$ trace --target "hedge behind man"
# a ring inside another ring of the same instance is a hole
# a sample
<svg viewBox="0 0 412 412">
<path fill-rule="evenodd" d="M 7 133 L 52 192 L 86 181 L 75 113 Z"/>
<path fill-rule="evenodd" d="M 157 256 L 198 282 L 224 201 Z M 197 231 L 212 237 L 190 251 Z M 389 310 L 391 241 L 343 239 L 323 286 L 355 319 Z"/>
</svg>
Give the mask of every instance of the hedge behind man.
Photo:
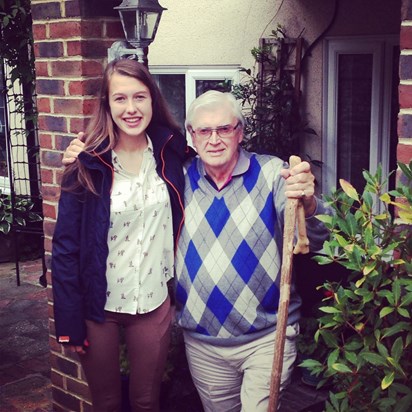
<svg viewBox="0 0 412 412">
<path fill-rule="evenodd" d="M 279 300 L 285 202 L 287 198 L 302 198 L 305 211 L 307 232 L 312 251 L 319 250 L 328 236 L 328 231 L 314 215 L 331 213 L 314 194 L 314 177 L 307 162 L 303 162 L 291 169 L 279 158 L 245 151 L 240 145 L 243 138 L 244 118 L 233 94 L 210 91 L 198 97 L 190 106 L 187 114 L 186 127 L 191 135 L 198 157 L 185 165 L 185 222 L 180 234 L 175 262 L 176 274 L 176 306 L 177 320 L 183 331 L 187 356 L 192 376 L 206 412 L 267 412 Z M 301 302 L 292 284 L 281 383 L 281 391 L 289 384 L 296 355 L 295 340 L 299 332 L 298 321 Z M 64 164 L 72 161 L 81 149 L 77 140 L 66 150 Z"/>
</svg>

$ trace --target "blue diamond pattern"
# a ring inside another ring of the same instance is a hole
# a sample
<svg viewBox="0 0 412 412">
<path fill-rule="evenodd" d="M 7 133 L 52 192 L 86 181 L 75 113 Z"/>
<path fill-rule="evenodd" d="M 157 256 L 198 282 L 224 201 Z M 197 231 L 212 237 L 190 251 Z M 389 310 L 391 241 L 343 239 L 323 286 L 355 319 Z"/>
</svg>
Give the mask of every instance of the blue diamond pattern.
<svg viewBox="0 0 412 412">
<path fill-rule="evenodd" d="M 189 243 L 187 252 L 185 258 L 185 265 L 187 266 L 189 275 L 192 282 L 193 282 L 201 265 L 202 265 L 202 261 L 200 256 L 197 251 L 196 247 L 195 247 L 193 242 L 192 239 Z"/>
<path fill-rule="evenodd" d="M 261 168 L 260 167 L 257 161 L 255 156 L 250 157 L 250 167 L 248 171 L 244 176 L 244 185 L 248 193 L 250 193 L 253 189 L 254 188 L 259 176 Z"/>
<path fill-rule="evenodd" d="M 275 223 L 277 220 L 277 216 L 276 211 L 273 205 L 273 195 L 274 194 L 270 193 L 266 200 L 265 204 L 259 216 L 265 224 L 268 230 L 273 237 L 274 235 L 274 231 Z"/>
<path fill-rule="evenodd" d="M 223 198 L 219 199 L 215 198 L 212 203 L 205 215 L 206 218 L 209 224 L 216 236 L 219 236 L 225 225 L 230 217 L 230 213 L 227 207 Z"/>
<path fill-rule="evenodd" d="M 256 268 L 259 262 L 254 253 L 245 240 L 243 240 L 236 252 L 231 262 L 234 267 L 246 284 L 248 283 Z"/>
<path fill-rule="evenodd" d="M 200 175 L 197 168 L 197 160 L 194 160 L 188 169 L 187 173 L 188 175 L 192 191 L 196 191 L 199 187 L 199 183 Z"/>
<path fill-rule="evenodd" d="M 196 332 L 201 334 L 203 335 L 210 336 L 210 333 L 204 328 L 199 325 L 197 325 L 196 330 Z"/>
<path fill-rule="evenodd" d="M 267 312 L 273 314 L 277 313 L 278 308 L 279 304 L 280 292 L 277 286 L 273 283 L 267 292 L 262 301 L 262 306 L 265 310 Z"/>
<path fill-rule="evenodd" d="M 223 325 L 228 316 L 232 310 L 234 306 L 229 302 L 224 295 L 217 286 L 215 286 L 209 297 L 207 302 L 207 306 L 217 318 L 220 322 Z"/>
<path fill-rule="evenodd" d="M 176 287 L 176 299 L 181 305 L 185 305 L 188 297 L 188 295 L 183 286 L 179 283 L 178 283 Z"/>
</svg>

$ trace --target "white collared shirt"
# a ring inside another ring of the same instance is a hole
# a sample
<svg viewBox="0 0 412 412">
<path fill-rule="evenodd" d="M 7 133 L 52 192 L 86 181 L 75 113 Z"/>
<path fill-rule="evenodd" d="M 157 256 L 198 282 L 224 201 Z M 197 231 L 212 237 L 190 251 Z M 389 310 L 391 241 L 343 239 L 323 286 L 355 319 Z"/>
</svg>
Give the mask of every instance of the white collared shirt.
<svg viewBox="0 0 412 412">
<path fill-rule="evenodd" d="M 152 143 L 148 137 L 148 145 L 143 154 L 143 159 L 139 175 L 131 174 L 123 169 L 114 151 L 112 153 L 113 164 L 115 173 L 111 196 L 110 226 L 108 236 L 109 253 L 107 261 L 107 301 L 105 307 L 107 311 L 132 314 L 149 312 L 160 306 L 168 295 L 167 283 L 173 276 L 173 268 L 174 262 L 172 217 L 170 201 L 166 183 L 157 175 Z"/>
</svg>

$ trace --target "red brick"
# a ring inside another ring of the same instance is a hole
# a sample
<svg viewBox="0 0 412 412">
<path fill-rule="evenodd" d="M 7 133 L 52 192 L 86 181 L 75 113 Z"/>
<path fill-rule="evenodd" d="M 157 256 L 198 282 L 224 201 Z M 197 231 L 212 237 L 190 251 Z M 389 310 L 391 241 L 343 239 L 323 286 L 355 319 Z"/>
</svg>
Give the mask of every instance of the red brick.
<svg viewBox="0 0 412 412">
<path fill-rule="evenodd" d="M 54 39 L 59 38 L 67 39 L 68 38 L 77 37 L 81 35 L 81 25 L 80 21 L 66 21 L 62 20 L 57 23 L 49 23 L 50 33 L 50 38 Z"/>
<path fill-rule="evenodd" d="M 53 370 L 52 369 L 50 378 L 51 378 L 52 385 L 64 389 L 64 377 L 60 374 Z"/>
<path fill-rule="evenodd" d="M 59 198 L 60 192 L 60 188 L 59 186 L 49 185 L 44 185 L 43 183 L 42 187 L 42 191 L 43 199 L 46 201 L 50 202 L 57 201 Z"/>
<path fill-rule="evenodd" d="M 95 59 L 107 59 L 107 50 L 114 42 L 105 38 L 103 39 L 87 40 L 83 40 L 79 42 L 78 40 L 68 41 L 67 44 L 67 52 L 69 56 L 74 56 L 79 55 L 84 58 Z M 115 39 L 116 42 L 119 39 Z"/>
<path fill-rule="evenodd" d="M 51 272 L 50 274 L 49 270 L 46 275 L 47 282 L 50 286 L 52 283 Z M 48 249 L 51 250 L 51 249 L 52 248 Z M 46 248 L 45 250 L 47 250 Z M 50 302 L 52 302 L 51 300 Z"/>
<path fill-rule="evenodd" d="M 82 45 L 81 41 L 77 41 L 68 41 L 67 44 L 67 55 L 71 57 L 72 56 L 79 56 L 79 58 L 82 54 Z"/>
<path fill-rule="evenodd" d="M 46 38 L 46 25 L 42 23 L 40 24 L 33 24 L 32 26 L 33 36 L 36 41 L 41 40 L 45 40 Z"/>
<path fill-rule="evenodd" d="M 72 1 L 67 0 L 64 2 L 65 12 L 65 16 L 68 17 L 76 17 L 81 16 L 80 0 Z"/>
<path fill-rule="evenodd" d="M 399 72 L 400 80 L 411 80 L 412 78 L 412 56 L 410 55 L 402 55 L 400 56 L 399 65 Z"/>
<path fill-rule="evenodd" d="M 54 61 L 50 63 L 51 71 L 52 76 L 65 77 L 73 77 L 73 76 L 77 77 L 82 75 L 82 62 L 79 60 L 75 61 L 71 60 L 62 60 L 58 61 Z"/>
<path fill-rule="evenodd" d="M 398 126 L 397 124 L 398 136 L 400 138 L 412 138 L 412 115 L 406 114 L 402 114 L 398 116 Z"/>
<path fill-rule="evenodd" d="M 90 120 L 90 118 L 82 117 L 84 118 L 72 118 L 70 119 L 69 132 L 76 135 L 80 132 L 84 132 L 87 128 L 87 126 Z"/>
<path fill-rule="evenodd" d="M 56 205 L 55 204 L 51 205 L 53 204 L 44 203 L 43 201 L 43 214 L 45 218 L 47 218 L 56 219 L 57 215 L 56 209 Z"/>
<path fill-rule="evenodd" d="M 46 249 L 45 257 L 45 261 L 47 269 L 48 269 L 47 274 L 50 275 L 51 275 L 51 252 L 47 250 Z M 50 283 L 51 285 L 51 282 Z"/>
<path fill-rule="evenodd" d="M 44 94 L 45 95 L 64 95 L 64 83 L 62 80 L 48 79 L 40 79 L 42 78 L 36 80 L 36 89 L 38 94 L 40 95 Z"/>
<path fill-rule="evenodd" d="M 70 143 L 74 138 L 74 136 L 64 135 L 56 135 L 55 139 L 56 143 L 56 149 L 62 151 L 66 150 Z"/>
<path fill-rule="evenodd" d="M 85 76 L 102 76 L 104 69 L 104 60 L 102 57 L 101 59 L 93 60 L 87 60 L 82 62 L 83 74 Z"/>
<path fill-rule="evenodd" d="M 51 184 L 55 183 L 54 180 L 54 174 L 52 170 L 42 167 L 41 172 L 41 180 L 43 184 Z"/>
<path fill-rule="evenodd" d="M 50 105 L 50 99 L 48 98 L 38 98 L 37 101 L 37 108 L 39 112 L 46 113 L 50 113 L 51 110 Z"/>
<path fill-rule="evenodd" d="M 53 149 L 52 138 L 53 137 L 49 134 L 42 132 L 39 133 L 40 147 L 44 149 L 44 148 Z"/>
<path fill-rule="evenodd" d="M 124 39 L 124 32 L 120 20 L 114 21 L 109 21 L 111 20 L 107 21 L 106 22 L 106 38 L 119 39 Z"/>
<path fill-rule="evenodd" d="M 401 19 L 404 20 L 412 20 L 412 1 L 410 0 L 404 0 L 402 1 L 401 10 Z"/>
<path fill-rule="evenodd" d="M 93 408 L 91 404 L 83 402 L 81 402 L 82 412 L 93 412 Z"/>
<path fill-rule="evenodd" d="M 412 159 L 412 144 L 406 145 L 408 144 L 405 144 L 399 143 L 397 147 L 397 161 L 403 163 L 408 164 Z"/>
<path fill-rule="evenodd" d="M 99 20 L 83 20 L 82 23 L 81 29 L 81 33 L 83 38 L 88 38 L 92 37 L 97 38 L 102 38 L 103 36 L 103 31 L 102 33 L 103 26 L 102 22 Z"/>
<path fill-rule="evenodd" d="M 55 353 L 61 354 L 62 350 L 62 345 L 57 342 L 55 338 L 56 337 L 49 337 L 49 346 L 51 350 L 52 351 L 57 352 Z M 51 356 L 55 356 L 57 355 L 51 354 Z M 50 306 L 52 306 L 51 304 Z"/>
<path fill-rule="evenodd" d="M 33 20 L 47 20 L 51 18 L 57 18 L 61 17 L 60 8 L 60 2 L 56 1 L 49 1 L 47 2 L 43 2 L 39 4 L 34 3 L 31 5 L 31 9 Z"/>
<path fill-rule="evenodd" d="M 56 222 L 52 221 L 45 220 L 43 226 L 45 236 L 46 235 L 52 237 L 55 229 Z"/>
<path fill-rule="evenodd" d="M 88 95 L 97 96 L 98 92 L 100 88 L 101 78 L 83 80 L 79 81 L 75 80 L 76 81 L 70 81 L 68 87 L 69 93 L 72 97 L 78 95 L 83 96 Z"/>
<path fill-rule="evenodd" d="M 84 382 L 80 382 L 76 380 L 69 378 L 67 378 L 67 390 L 72 393 L 74 393 L 78 396 L 79 396 L 85 400 L 91 402 L 91 398 L 89 389 L 88 385 Z"/>
<path fill-rule="evenodd" d="M 47 293 L 48 301 L 51 302 L 53 301 L 53 297 L 52 288 L 47 288 Z M 54 326 L 50 321 L 49 323 L 49 333 L 53 334 L 55 333 Z"/>
<path fill-rule="evenodd" d="M 36 60 L 35 63 L 36 76 L 39 77 L 47 77 L 48 75 L 48 63 L 44 61 L 40 61 Z"/>
<path fill-rule="evenodd" d="M 76 115 L 88 115 L 92 114 L 94 109 L 95 103 L 95 99 L 88 99 L 82 98 L 80 99 L 56 99 L 54 103 L 54 109 L 55 113 L 69 114 Z"/>
<path fill-rule="evenodd" d="M 400 46 L 401 50 L 406 49 L 412 49 L 412 27 L 410 26 L 402 26 L 400 32 Z"/>
<path fill-rule="evenodd" d="M 51 362 L 52 368 L 59 370 L 63 373 L 70 376 L 77 378 L 79 375 L 79 365 L 71 360 L 57 356 L 52 356 L 51 358 Z"/>
<path fill-rule="evenodd" d="M 52 387 L 52 392 L 53 400 L 57 403 L 65 408 L 68 408 L 65 410 L 74 411 L 80 411 L 80 400 L 76 398 L 70 394 L 63 391 L 55 387 Z"/>
<path fill-rule="evenodd" d="M 405 109 L 412 108 L 412 85 L 408 85 L 402 84 L 400 85 L 399 86 L 399 101 L 400 107 L 401 109 Z"/>
<path fill-rule="evenodd" d="M 62 132 L 66 132 L 67 130 L 67 119 L 63 117 L 59 116 L 41 115 L 40 115 L 38 120 L 39 130 L 46 131 Z"/>
<path fill-rule="evenodd" d="M 63 169 L 58 169 L 56 172 L 56 183 L 60 186 L 62 181 L 63 173 Z"/>
<path fill-rule="evenodd" d="M 51 58 L 60 57 L 64 56 L 64 51 L 63 42 L 59 41 L 39 41 L 34 44 L 34 51 L 37 58 L 47 58 L 47 57 Z"/>
<path fill-rule="evenodd" d="M 104 39 L 92 40 L 84 40 L 82 43 L 82 56 L 85 58 L 107 58 L 107 53 L 108 47 L 109 49 L 114 42 L 105 38 Z M 123 38 L 124 34 L 122 37 Z"/>
<path fill-rule="evenodd" d="M 51 239 L 46 237 L 44 240 L 44 247 L 46 252 L 51 252 L 52 248 L 52 241 Z M 47 273 L 48 280 L 49 282 L 49 273 Z M 51 285 L 51 280 L 50 283 Z"/>
<path fill-rule="evenodd" d="M 48 305 L 48 315 L 49 319 L 54 319 L 54 314 L 53 307 L 52 305 Z"/>
<path fill-rule="evenodd" d="M 61 161 L 63 156 L 62 153 L 54 151 L 46 150 L 41 149 L 41 161 L 44 168 L 45 166 L 59 168 L 63 165 Z"/>
</svg>

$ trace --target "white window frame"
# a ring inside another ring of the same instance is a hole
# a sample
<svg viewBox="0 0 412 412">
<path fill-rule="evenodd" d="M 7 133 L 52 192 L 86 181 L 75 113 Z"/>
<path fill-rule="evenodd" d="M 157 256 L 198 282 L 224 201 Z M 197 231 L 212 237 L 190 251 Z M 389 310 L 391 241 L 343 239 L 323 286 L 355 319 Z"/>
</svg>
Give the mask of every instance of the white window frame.
<svg viewBox="0 0 412 412">
<path fill-rule="evenodd" d="M 196 80 L 230 80 L 234 84 L 239 83 L 240 74 L 239 73 L 240 65 L 232 65 L 230 66 L 204 66 L 200 67 L 190 66 L 150 66 L 149 69 L 151 73 L 155 75 L 168 74 L 185 74 L 185 98 L 186 114 L 190 105 L 196 97 Z M 190 146 L 192 144 L 192 140 L 190 134 L 186 132 L 186 137 Z"/>
<path fill-rule="evenodd" d="M 323 116 L 323 125 L 324 135 L 322 153 L 323 162 L 322 183 L 323 192 L 328 193 L 336 185 L 337 173 L 337 112 L 338 90 L 338 59 L 341 54 L 373 54 L 371 125 L 370 136 L 370 154 L 369 158 L 370 170 L 373 174 L 377 170 L 378 164 L 382 165 L 383 176 L 387 176 L 389 172 L 390 126 L 390 119 L 391 111 L 389 106 L 383 107 L 381 101 L 390 101 L 391 97 L 393 49 L 400 42 L 396 36 L 372 37 L 329 38 L 325 40 L 324 55 L 324 75 L 323 94 L 325 101 Z"/>
</svg>

